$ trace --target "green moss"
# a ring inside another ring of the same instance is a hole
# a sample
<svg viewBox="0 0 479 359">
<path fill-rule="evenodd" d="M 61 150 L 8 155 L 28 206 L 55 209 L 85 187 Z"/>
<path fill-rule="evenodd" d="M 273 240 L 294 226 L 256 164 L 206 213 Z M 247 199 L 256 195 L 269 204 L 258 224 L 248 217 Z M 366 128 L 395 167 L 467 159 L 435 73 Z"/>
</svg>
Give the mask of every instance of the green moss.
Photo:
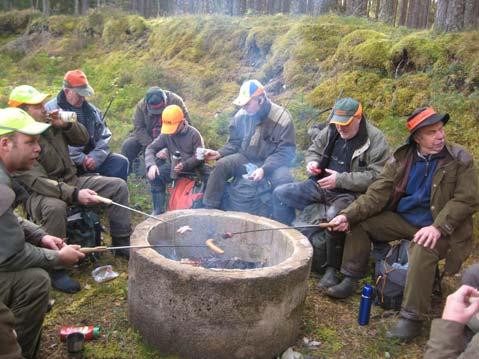
<svg viewBox="0 0 479 359">
<path fill-rule="evenodd" d="M 16 10 L 3 13 L 0 13 L 0 32 L 2 35 L 13 34 L 19 34 L 23 32 L 31 21 L 41 16 L 40 12 L 29 9 L 25 10 Z"/>
<path fill-rule="evenodd" d="M 143 36 L 146 30 L 146 25 L 143 19 L 136 15 L 130 15 L 117 18 L 109 19 L 105 24 L 103 30 L 103 40 L 104 44 L 108 46 L 114 44 L 122 44 L 122 43 L 135 40 Z"/>
<path fill-rule="evenodd" d="M 437 60 L 446 55 L 446 49 L 445 44 L 442 44 L 431 37 L 431 33 L 427 31 L 413 33 L 404 37 L 392 46 L 390 54 L 391 62 L 396 65 L 400 62 L 404 50 L 406 50 L 408 61 L 406 65 L 410 68 L 417 70 L 423 71 L 431 68 Z"/>
</svg>

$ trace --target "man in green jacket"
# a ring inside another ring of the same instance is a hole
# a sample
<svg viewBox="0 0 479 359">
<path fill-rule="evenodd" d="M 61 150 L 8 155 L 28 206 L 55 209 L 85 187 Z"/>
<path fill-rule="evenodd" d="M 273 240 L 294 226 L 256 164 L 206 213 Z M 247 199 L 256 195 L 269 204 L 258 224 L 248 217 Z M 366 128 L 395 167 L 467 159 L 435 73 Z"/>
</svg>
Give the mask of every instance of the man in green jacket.
<svg viewBox="0 0 479 359">
<path fill-rule="evenodd" d="M 160 87 L 155 86 L 148 89 L 144 97 L 137 103 L 133 120 L 134 128 L 122 145 L 122 154 L 128 158 L 130 165 L 130 174 L 132 165 L 140 152 L 144 151 L 147 146 L 160 135 L 163 119 L 163 112 L 166 107 L 172 105 L 176 105 L 181 108 L 187 123 L 191 124 L 190 117 L 187 109 L 182 98 L 173 92 L 161 89 Z"/>
<path fill-rule="evenodd" d="M 389 147 L 383 133 L 365 119 L 360 101 L 349 98 L 344 98 L 336 101 L 329 119 L 329 124 L 314 139 L 305 156 L 306 170 L 311 177 L 305 181 L 285 184 L 276 188 L 273 193 L 273 218 L 287 225 L 291 224 L 295 217 L 295 209 L 304 210 L 299 221 L 314 224 L 330 221 L 341 210 L 345 208 L 360 194 L 365 193 L 368 187 L 379 175 L 389 156 Z M 340 283 L 336 273 L 340 268 L 344 242 L 344 233 L 315 229 L 307 229 L 303 233 L 308 236 L 314 247 L 313 269 L 319 272 L 325 272 L 318 285 L 321 290 Z M 319 237 L 324 241 L 325 245 L 318 245 Z"/>
<path fill-rule="evenodd" d="M 78 251 L 79 246 L 67 246 L 61 238 L 48 235 L 40 228 L 34 224 L 16 216 L 12 210 L 17 196 L 15 183 L 11 176 L 16 171 L 29 170 L 40 154 L 39 135 L 50 127 L 51 125 L 37 122 L 21 109 L 15 108 L 0 109 L 0 230 L 1 234 L 0 239 L 0 302 L 10 309 L 15 318 L 15 331 L 24 357 L 33 359 L 38 348 L 43 320 L 48 306 L 49 288 L 49 278 L 46 270 L 52 269 L 59 265 L 73 265 L 85 255 Z M 7 328 L 7 336 L 10 332 L 10 338 L 3 342 L 0 352 L 5 352 L 14 357 L 18 354 L 18 345 L 11 340 L 11 331 Z M 11 327 L 12 321 L 4 307 L 0 306 L 2 316 L 7 315 L 0 326 L 3 332 L 3 324 Z"/>
<path fill-rule="evenodd" d="M 24 109 L 36 120 L 40 122 L 51 122 L 51 127 L 42 134 L 39 139 L 41 150 L 38 160 L 30 169 L 16 172 L 14 177 L 24 185 L 31 194 L 26 204 L 27 210 L 36 223 L 40 224 L 46 232 L 61 238 L 65 238 L 67 234 L 67 208 L 72 205 L 95 205 L 101 203 L 94 197 L 97 193 L 118 203 L 128 205 L 128 188 L 124 181 L 116 177 L 108 177 L 91 174 L 77 175 L 77 169 L 69 155 L 68 146 L 80 146 L 88 142 L 89 137 L 86 128 L 76 120 L 76 113 L 56 110 L 48 114 L 44 106 L 47 95 L 28 85 L 23 85 L 15 88 L 10 94 L 9 105 Z M 130 211 L 112 206 L 107 209 L 113 245 L 128 245 L 131 228 Z M 54 288 L 65 292 L 73 293 L 80 290 L 79 283 L 68 277 L 65 271 L 56 271 L 51 273 L 52 284 Z M 117 253 L 128 257 L 128 250 Z"/>
<path fill-rule="evenodd" d="M 367 274 L 371 242 L 387 242 L 400 239 L 412 239 L 409 256 L 408 271 L 399 322 L 387 333 L 388 337 L 407 341 L 420 334 L 423 317 L 429 310 L 437 263 L 441 259 L 446 258 L 445 274 L 455 274 L 472 250 L 472 216 L 477 210 L 479 205 L 477 179 L 472 156 L 463 147 L 446 141 L 443 126 L 449 119 L 449 115 L 436 113 L 431 107 L 417 109 L 407 120 L 407 127 L 410 133 L 407 144 L 399 148 L 388 162 L 378 179 L 369 187 L 367 191 L 330 222 L 336 225 L 333 230 L 351 231 L 347 233 L 341 271 L 345 276 L 341 283 L 327 290 L 327 294 L 336 298 L 347 298 L 355 292 L 359 279 Z"/>
<path fill-rule="evenodd" d="M 209 178 L 203 199 L 203 203 L 206 208 L 220 208 L 226 183 L 230 177 L 246 174 L 245 164 L 252 163 L 258 167 L 250 176 L 251 180 L 258 182 L 265 178 L 269 180 L 273 188 L 294 181 L 289 168 L 295 156 L 296 145 L 295 136 L 295 130 L 291 115 L 286 109 L 274 103 L 268 98 L 264 87 L 258 80 L 248 80 L 243 83 L 240 89 L 238 97 L 232 102 L 241 108 L 231 121 L 229 127 L 229 136 L 227 144 L 218 150 L 208 150 L 205 154 L 205 160 L 218 160 Z"/>
</svg>

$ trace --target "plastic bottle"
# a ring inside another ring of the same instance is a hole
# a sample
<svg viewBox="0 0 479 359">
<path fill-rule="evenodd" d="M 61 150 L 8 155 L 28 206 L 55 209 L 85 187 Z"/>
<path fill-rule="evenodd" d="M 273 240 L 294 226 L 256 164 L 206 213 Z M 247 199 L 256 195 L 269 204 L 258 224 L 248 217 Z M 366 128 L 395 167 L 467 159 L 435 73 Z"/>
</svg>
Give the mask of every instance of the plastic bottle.
<svg viewBox="0 0 479 359">
<path fill-rule="evenodd" d="M 358 321 L 359 325 L 366 325 L 369 323 L 370 313 L 372 301 L 373 289 L 371 285 L 367 284 L 363 287 L 361 298 L 359 310 Z"/>
<path fill-rule="evenodd" d="M 180 163 L 181 159 L 181 154 L 179 151 L 175 151 L 171 157 L 171 167 L 170 176 L 173 180 L 177 179 L 178 175 L 178 173 L 174 171 L 174 168 Z"/>
<path fill-rule="evenodd" d="M 67 336 L 72 333 L 77 332 L 82 333 L 84 336 L 85 340 L 90 340 L 98 338 L 100 334 L 100 328 L 97 326 L 62 326 L 60 329 L 60 340 L 62 341 L 66 341 Z"/>
</svg>

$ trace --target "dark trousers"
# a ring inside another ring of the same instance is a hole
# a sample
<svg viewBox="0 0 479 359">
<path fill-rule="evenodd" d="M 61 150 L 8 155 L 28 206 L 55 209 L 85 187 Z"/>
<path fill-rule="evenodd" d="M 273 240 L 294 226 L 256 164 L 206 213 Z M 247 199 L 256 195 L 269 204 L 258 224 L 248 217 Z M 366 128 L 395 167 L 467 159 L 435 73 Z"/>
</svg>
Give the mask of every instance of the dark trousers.
<svg viewBox="0 0 479 359">
<path fill-rule="evenodd" d="M 406 221 L 395 212 L 385 211 L 358 224 L 346 236 L 341 272 L 346 275 L 358 278 L 365 276 L 368 270 L 368 263 L 371 250 L 371 242 L 388 242 L 403 239 L 411 240 L 418 229 Z M 412 242 L 409 251 L 409 257 L 408 272 L 400 315 L 405 318 L 415 320 L 422 320 L 424 315 L 429 311 L 437 264 L 440 259 L 444 258 L 449 246 L 447 240 L 440 238 L 434 249 L 425 248 Z"/>
<path fill-rule="evenodd" d="M 136 138 L 132 137 L 129 137 L 123 142 L 121 151 L 122 155 L 126 157 L 131 165 L 138 156 L 145 148 Z"/>
<path fill-rule="evenodd" d="M 43 321 L 47 310 L 49 296 L 50 280 L 46 271 L 40 268 L 28 268 L 30 269 L 21 270 L 14 272 L 0 272 L 0 302 L 4 303 L 11 311 L 15 318 L 15 329 L 18 336 L 17 340 L 21 347 L 24 358 L 34 358 L 39 345 Z"/>
<path fill-rule="evenodd" d="M 331 220 L 341 210 L 345 208 L 354 200 L 354 196 L 349 193 L 341 193 L 320 188 L 314 180 L 309 179 L 305 181 L 293 183 L 287 183 L 276 188 L 273 193 L 273 219 L 288 225 L 292 223 L 295 217 L 295 209 L 302 210 L 309 205 L 316 203 L 322 203 L 327 205 L 326 220 Z"/>
<path fill-rule="evenodd" d="M 78 167 L 78 171 L 79 175 L 89 173 L 96 173 L 106 177 L 115 177 L 123 179 L 126 183 L 129 169 L 129 163 L 128 159 L 124 156 L 119 154 L 114 153 L 110 153 L 101 166 L 92 171 L 86 171 L 82 166 Z"/>
<path fill-rule="evenodd" d="M 203 199 L 203 203 L 206 207 L 215 208 L 219 208 L 223 197 L 226 183 L 231 177 L 238 176 L 246 173 L 244 165 L 251 162 L 248 158 L 241 154 L 237 153 L 221 158 L 216 164 L 210 175 Z M 288 183 L 293 181 L 293 177 L 288 167 L 282 166 L 273 171 L 268 177 L 268 179 L 271 183 L 272 187 L 274 188 L 282 184 Z"/>
</svg>

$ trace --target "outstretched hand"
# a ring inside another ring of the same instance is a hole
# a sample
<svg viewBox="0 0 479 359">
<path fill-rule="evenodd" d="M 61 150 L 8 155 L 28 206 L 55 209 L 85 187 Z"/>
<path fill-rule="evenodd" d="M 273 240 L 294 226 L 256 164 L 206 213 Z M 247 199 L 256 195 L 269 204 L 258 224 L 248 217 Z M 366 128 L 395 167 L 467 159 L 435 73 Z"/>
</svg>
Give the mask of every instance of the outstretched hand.
<svg viewBox="0 0 479 359">
<path fill-rule="evenodd" d="M 463 284 L 457 291 L 449 295 L 447 298 L 446 304 L 443 312 L 442 319 L 453 321 L 463 324 L 466 324 L 472 317 L 475 314 L 479 311 L 479 291 L 472 287 Z"/>
<path fill-rule="evenodd" d="M 347 232 L 350 230 L 350 226 L 347 217 L 344 215 L 339 215 L 335 217 L 328 223 L 335 225 L 331 228 L 328 228 L 328 230 L 343 232 Z"/>
</svg>

